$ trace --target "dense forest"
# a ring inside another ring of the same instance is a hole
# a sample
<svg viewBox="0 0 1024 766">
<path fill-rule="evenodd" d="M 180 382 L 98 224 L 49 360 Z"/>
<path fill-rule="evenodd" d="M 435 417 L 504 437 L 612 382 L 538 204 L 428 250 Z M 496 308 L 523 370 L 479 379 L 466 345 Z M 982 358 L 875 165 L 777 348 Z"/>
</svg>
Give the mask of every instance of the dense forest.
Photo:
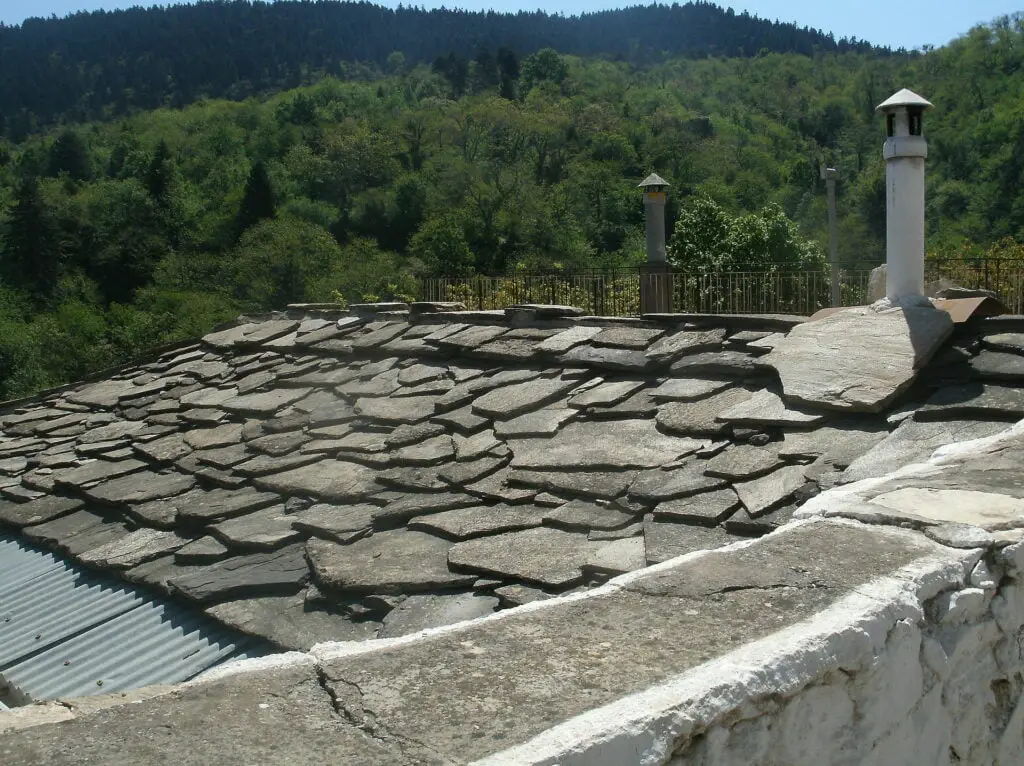
<svg viewBox="0 0 1024 766">
<path fill-rule="evenodd" d="M 200 97 L 238 99 L 307 84 L 323 75 L 358 76 L 386 67 L 389 55 L 401 53 L 408 65 L 427 63 L 452 52 L 466 59 L 481 50 L 506 47 L 524 56 L 545 48 L 580 56 L 599 56 L 642 65 L 672 57 L 749 57 L 762 51 L 802 53 L 873 51 L 871 44 L 853 39 L 836 41 L 831 34 L 732 12 L 700 0 L 682 5 L 647 5 L 568 18 L 539 11 L 505 14 L 408 7 L 390 9 L 364 2 L 248 2 L 244 0 L 218 1 L 111 12 L 78 13 L 63 19 L 31 19 L 18 27 L 0 27 L 0 132 L 18 140 L 58 118 L 80 121 L 121 115 L 135 110 L 187 105 Z"/>
<path fill-rule="evenodd" d="M 573 55 L 547 47 L 528 54 L 509 45 L 445 51 L 424 64 L 400 51 L 333 75 L 308 76 L 312 84 L 239 100 L 205 98 L 115 118 L 63 123 L 20 139 L 0 139 L 0 399 L 21 395 L 136 356 L 153 346 L 202 334 L 215 322 L 241 312 L 310 300 L 356 300 L 412 296 L 422 276 L 630 267 L 644 260 L 643 210 L 636 184 L 653 169 L 670 181 L 669 217 L 675 226 L 672 255 L 709 269 L 786 258 L 807 263 L 820 259 L 827 225 L 820 163 L 840 168 L 840 258 L 869 266 L 882 260 L 885 226 L 883 128 L 873 108 L 899 87 L 911 87 L 937 104 L 929 116 L 928 234 L 932 252 L 1017 254 L 1024 232 L 1024 77 L 1024 22 L 1015 17 L 977 28 L 947 47 L 913 56 L 854 50 L 759 52 L 752 56 L 659 56 L 647 61 Z M 250 6 L 214 4 L 219 11 Z"/>
</svg>

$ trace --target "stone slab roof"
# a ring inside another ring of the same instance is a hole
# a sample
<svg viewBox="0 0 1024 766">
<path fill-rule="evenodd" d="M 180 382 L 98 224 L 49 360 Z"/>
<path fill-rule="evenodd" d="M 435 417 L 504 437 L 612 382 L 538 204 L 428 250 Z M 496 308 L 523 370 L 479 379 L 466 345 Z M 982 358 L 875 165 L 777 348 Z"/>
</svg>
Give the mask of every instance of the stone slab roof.
<svg viewBox="0 0 1024 766">
<path fill-rule="evenodd" d="M 21 536 L 285 648 L 305 650 L 320 642 L 392 637 L 594 587 L 613 577 L 686 554 L 764 535 L 787 523 L 804 501 L 837 484 L 889 472 L 957 439 L 992 435 L 1024 415 L 1024 320 L 1000 317 L 954 326 L 946 314 L 897 312 L 881 317 L 854 311 L 809 324 L 798 318 L 663 316 L 628 321 L 581 317 L 560 307 L 528 307 L 501 312 L 343 313 L 319 307 L 242 319 L 194 343 L 97 380 L 12 405 L 0 413 L 0 523 Z"/>
</svg>

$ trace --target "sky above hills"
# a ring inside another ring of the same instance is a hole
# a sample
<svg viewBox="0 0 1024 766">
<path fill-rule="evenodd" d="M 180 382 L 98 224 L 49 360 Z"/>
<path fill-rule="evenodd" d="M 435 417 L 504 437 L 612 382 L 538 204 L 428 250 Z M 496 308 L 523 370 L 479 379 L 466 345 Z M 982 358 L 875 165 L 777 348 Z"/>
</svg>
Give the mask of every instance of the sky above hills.
<svg viewBox="0 0 1024 766">
<path fill-rule="evenodd" d="M 756 14 L 764 18 L 795 23 L 834 32 L 837 38 L 854 36 L 878 44 L 896 47 L 916 48 L 925 45 L 942 45 L 980 23 L 986 23 L 1001 15 L 1012 13 L 1020 9 L 1020 0 L 840 0 L 735 0 L 731 3 L 726 0 L 720 4 Z M 0 0 L 0 23 L 17 24 L 29 17 L 55 15 L 62 16 L 75 11 L 124 8 L 147 3 L 139 0 Z M 513 11 L 538 7 L 528 0 L 460 0 L 444 2 L 428 2 L 412 0 L 411 5 L 458 7 L 473 10 Z M 638 4 L 636 0 L 613 2 L 606 0 L 559 0 L 544 5 L 545 11 L 572 14 Z M 393 7 L 397 5 L 396 0 L 381 3 Z"/>
</svg>

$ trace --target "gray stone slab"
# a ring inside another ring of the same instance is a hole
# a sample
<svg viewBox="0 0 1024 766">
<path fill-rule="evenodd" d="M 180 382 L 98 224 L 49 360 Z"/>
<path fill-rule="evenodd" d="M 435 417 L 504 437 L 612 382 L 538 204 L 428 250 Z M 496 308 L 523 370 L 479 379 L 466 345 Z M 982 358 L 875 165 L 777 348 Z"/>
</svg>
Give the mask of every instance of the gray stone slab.
<svg viewBox="0 0 1024 766">
<path fill-rule="evenodd" d="M 983 349 L 979 354 L 970 360 L 969 366 L 973 376 L 985 380 L 1014 381 L 1020 383 L 1024 382 L 1024 356 L 1016 353 Z"/>
<path fill-rule="evenodd" d="M 204 611 L 221 622 L 241 632 L 268 640 L 285 650 L 308 651 L 313 645 L 324 642 L 369 640 L 377 637 L 381 623 L 368 620 L 355 621 L 344 615 L 310 607 L 302 593 L 296 595 L 235 600 L 209 606 Z"/>
<path fill-rule="evenodd" d="M 82 508 L 84 503 L 79 499 L 62 497 L 54 495 L 48 495 L 26 503 L 0 501 L 0 522 L 13 526 L 20 527 L 38 524 L 69 514 Z"/>
<path fill-rule="evenodd" d="M 646 381 L 640 380 L 623 380 L 604 383 L 573 396 L 568 403 L 569 407 L 581 409 L 596 407 L 611 407 L 625 400 L 645 386 Z"/>
<path fill-rule="evenodd" d="M 984 418 L 1005 418 L 1009 420 L 1017 420 L 1024 416 L 1024 389 L 980 382 L 940 388 L 914 414 L 915 420 L 964 419 L 979 417 Z"/>
<path fill-rule="evenodd" d="M 394 530 L 377 533 L 346 546 L 322 540 L 312 540 L 307 543 L 307 553 L 318 582 L 330 589 L 349 592 L 386 594 L 409 593 L 468 587 L 473 583 L 475 577 L 450 571 L 447 562 L 451 542 L 419 531 Z"/>
<path fill-rule="evenodd" d="M 778 371 L 787 400 L 811 406 L 867 412 L 880 412 L 914 381 L 919 369 L 927 362 L 951 333 L 954 325 L 948 313 L 927 307 L 899 309 L 879 312 L 868 307 L 845 309 L 818 321 L 801 324 L 791 330 L 764 359 Z"/>
<path fill-rule="evenodd" d="M 730 387 L 733 383 L 723 380 L 708 380 L 696 378 L 671 378 L 649 392 L 650 397 L 656 401 L 682 401 L 687 402 L 702 399 Z"/>
<path fill-rule="evenodd" d="M 133 473 L 147 467 L 145 463 L 132 459 L 115 461 L 103 460 L 94 460 L 75 467 L 55 470 L 52 475 L 55 485 L 61 487 L 80 488 L 102 481 Z"/>
<path fill-rule="evenodd" d="M 349 543 L 368 533 L 373 523 L 374 515 L 379 509 L 374 506 L 362 504 L 341 506 L 325 504 L 317 504 L 290 516 L 292 527 L 304 533 L 342 543 Z"/>
<path fill-rule="evenodd" d="M 491 424 L 491 419 L 473 412 L 470 405 L 456 410 L 434 416 L 432 422 L 439 424 L 449 431 L 465 435 L 474 434 Z"/>
<path fill-rule="evenodd" d="M 714 526 L 726 520 L 740 505 L 739 498 L 731 487 L 715 490 L 659 503 L 654 510 L 654 520 L 678 522 L 708 526 Z"/>
<path fill-rule="evenodd" d="M 475 460 L 491 453 L 503 444 L 496 436 L 493 430 L 485 430 L 468 437 L 455 436 L 453 440 L 456 452 L 456 459 L 461 462 Z"/>
<path fill-rule="evenodd" d="M 499 505 L 497 506 L 475 506 L 415 517 L 408 522 L 408 528 L 427 532 L 455 540 L 461 540 L 503 532 L 539 527 L 544 519 L 544 510 L 531 505 L 521 505 L 515 506 Z"/>
<path fill-rule="evenodd" d="M 308 389 L 293 389 L 289 388 L 239 395 L 226 400 L 219 405 L 228 412 L 257 417 L 269 417 L 278 411 L 301 399 L 309 393 Z"/>
<path fill-rule="evenodd" d="M 141 443 L 137 441 L 133 444 L 133 449 L 141 456 L 151 461 L 161 464 L 171 463 L 188 454 L 192 451 L 192 447 L 185 441 L 184 434 L 180 433 L 174 433 L 149 441 Z"/>
<path fill-rule="evenodd" d="M 431 341 L 433 338 L 435 343 L 442 347 L 452 347 L 462 350 L 475 348 L 493 340 L 505 333 L 508 328 L 494 325 L 481 325 L 479 326 L 470 326 L 455 333 L 444 337 L 435 339 L 431 336 L 426 336 L 426 340 Z"/>
<path fill-rule="evenodd" d="M 680 523 L 658 521 L 648 518 L 644 522 L 644 541 L 645 557 L 648 564 L 656 564 L 697 551 L 715 549 L 739 540 L 719 527 L 698 526 Z"/>
<path fill-rule="evenodd" d="M 437 512 L 470 507 L 477 507 L 481 505 L 479 499 L 466 494 L 450 492 L 417 495 L 413 494 L 400 497 L 387 505 L 373 512 L 373 521 L 375 526 L 385 528 L 401 526 L 414 517 Z"/>
<path fill-rule="evenodd" d="M 213 563 L 231 555 L 226 546 L 214 537 L 208 535 L 183 545 L 174 552 L 174 561 L 179 564 L 186 565 L 203 565 Z"/>
<path fill-rule="evenodd" d="M 595 546 L 582 567 L 584 571 L 606 576 L 614 576 L 641 569 L 647 566 L 645 541 L 643 537 L 628 537 L 606 542 Z"/>
<path fill-rule="evenodd" d="M 404 386 L 415 386 L 429 381 L 433 381 L 447 378 L 449 376 L 447 366 L 438 364 L 426 364 L 418 363 L 405 368 L 399 373 L 398 382 Z"/>
<path fill-rule="evenodd" d="M 638 475 L 629 488 L 629 498 L 642 502 L 652 503 L 686 497 L 724 487 L 727 482 L 723 479 L 705 475 L 706 464 L 703 460 L 691 459 L 676 467 L 665 470 L 653 470 L 642 472 Z"/>
<path fill-rule="evenodd" d="M 685 355 L 676 359 L 669 368 L 672 375 L 679 377 L 725 376 L 742 378 L 764 373 L 768 368 L 753 355 L 737 350 L 726 349 L 721 351 L 710 351 Z"/>
<path fill-rule="evenodd" d="M 446 412 L 471 403 L 478 397 L 490 391 L 501 387 L 533 380 L 541 377 L 541 371 L 534 369 L 509 369 L 490 375 L 476 376 L 463 380 L 450 391 L 438 398 L 435 407 L 436 412 Z M 457 381 L 460 376 L 456 375 Z"/>
<path fill-rule="evenodd" d="M 166 509 L 173 508 L 175 518 L 183 522 L 209 523 L 257 511 L 280 501 L 279 497 L 272 493 L 260 492 L 251 487 L 235 489 L 196 490 L 164 502 Z M 136 506 L 136 513 L 146 506 Z"/>
<path fill-rule="evenodd" d="M 428 467 L 405 466 L 381 470 L 376 473 L 376 481 L 383 488 L 392 489 L 407 493 L 430 492 L 440 492 L 450 488 L 448 484 L 441 479 L 439 474 L 442 469 L 436 466 Z"/>
<path fill-rule="evenodd" d="M 510 337 L 512 333 L 507 333 L 498 339 L 481 345 L 471 351 L 472 355 L 478 358 L 498 361 L 509 364 L 528 364 L 541 353 L 537 350 L 537 341 L 532 339 Z"/>
<path fill-rule="evenodd" d="M 277 473 L 255 478 L 254 482 L 257 487 L 287 495 L 295 495 L 318 498 L 332 502 L 345 502 L 364 498 L 378 489 L 374 486 L 375 471 L 359 464 L 338 460 L 323 459 L 315 463 Z"/>
<path fill-rule="evenodd" d="M 845 468 L 853 461 L 870 450 L 889 435 L 884 423 L 849 420 L 834 423 L 809 431 L 786 432 L 781 444 L 768 445 L 776 448 L 781 458 L 789 460 L 796 459 L 812 459 L 823 457 L 825 461 L 841 469 Z"/>
<path fill-rule="evenodd" d="M 145 422 L 123 420 L 96 427 L 91 427 L 81 437 L 78 444 L 90 444 L 113 440 L 120 440 L 142 431 L 146 426 Z"/>
<path fill-rule="evenodd" d="M 550 337 L 538 344 L 538 350 L 544 353 L 559 354 L 563 353 L 574 347 L 586 342 L 603 331 L 602 327 L 578 325 Z"/>
<path fill-rule="evenodd" d="M 767 390 L 757 391 L 750 399 L 725 410 L 718 416 L 718 420 L 735 425 L 759 427 L 767 426 L 790 427 L 812 427 L 824 421 L 826 416 L 819 412 L 807 412 L 784 402 L 781 397 Z"/>
<path fill-rule="evenodd" d="M 136 387 L 128 380 L 108 380 L 87 386 L 81 389 L 65 394 L 67 400 L 74 403 L 90 406 L 110 408 L 115 406 L 121 397 L 133 391 Z"/>
<path fill-rule="evenodd" d="M 191 600 L 204 604 L 243 598 L 293 594 L 300 591 L 309 578 L 309 572 L 302 545 L 294 545 L 277 551 L 236 556 L 213 563 L 196 572 L 171 578 L 168 583 L 174 591 Z"/>
<path fill-rule="evenodd" d="M 806 479 L 803 466 L 787 466 L 762 477 L 748 481 L 734 483 L 733 486 L 743 505 L 753 518 L 761 514 L 786 502 L 806 483 Z"/>
<path fill-rule="evenodd" d="M 579 496 L 600 499 L 612 499 L 623 496 L 638 474 L 634 471 L 616 471 L 604 472 L 582 471 L 537 471 L 515 470 L 508 475 L 508 482 L 513 485 L 530 487 L 536 490 L 542 490 L 560 495 Z"/>
<path fill-rule="evenodd" d="M 596 346 L 602 346 L 638 350 L 646 349 L 652 343 L 664 335 L 664 330 L 652 328 L 634 327 L 610 327 L 603 330 L 592 338 L 591 343 Z"/>
<path fill-rule="evenodd" d="M 390 462 L 395 465 L 426 466 L 438 465 L 455 459 L 455 450 L 452 437 L 447 435 L 439 435 L 427 439 L 421 442 L 396 449 L 390 450 Z"/>
<path fill-rule="evenodd" d="M 233 388 L 222 389 L 214 388 L 207 388 L 203 387 L 180 396 L 180 403 L 183 407 L 206 408 L 213 408 L 218 407 L 227 401 L 234 399 L 237 395 L 237 389 Z"/>
<path fill-rule="evenodd" d="M 563 405 L 545 408 L 524 414 L 509 420 L 496 420 L 494 427 L 495 435 L 503 439 L 515 439 L 552 436 L 566 423 L 578 415 L 577 410 L 568 408 Z"/>
<path fill-rule="evenodd" d="M 582 580 L 581 567 L 590 553 L 590 546 L 585 535 L 547 528 L 536 528 L 490 536 L 456 543 L 449 552 L 449 563 L 458 569 L 516 579 L 549 587 L 568 587 Z"/>
<path fill-rule="evenodd" d="M 252 453 L 248 452 L 244 444 L 234 444 L 226 447 L 196 451 L 175 465 L 185 471 L 186 461 L 195 461 L 201 465 L 207 465 L 226 470 L 248 460 L 252 457 Z"/>
<path fill-rule="evenodd" d="M 444 467 L 439 474 L 440 479 L 457 487 L 463 487 L 478 481 L 504 467 L 510 458 L 506 457 L 483 457 L 473 461 L 457 463 Z"/>
<path fill-rule="evenodd" d="M 648 350 L 648 356 L 658 362 L 667 362 L 685 354 L 690 354 L 703 351 L 712 351 L 721 347 L 726 331 L 722 328 L 716 328 L 704 331 L 694 330 L 685 330 L 674 334 L 660 340 Z"/>
<path fill-rule="evenodd" d="M 664 403 L 658 408 L 656 420 L 659 427 L 669 433 L 693 436 L 713 436 L 725 433 L 729 426 L 718 418 L 724 412 L 748 401 L 753 396 L 752 392 L 742 388 L 729 388 L 697 401 L 672 401 Z"/>
<path fill-rule="evenodd" d="M 358 415 L 387 423 L 402 424 L 415 424 L 428 418 L 433 414 L 438 397 L 434 396 L 411 396 L 409 397 L 366 397 L 358 399 L 355 404 L 355 411 Z"/>
<path fill-rule="evenodd" d="M 50 544 L 60 544 L 74 536 L 107 525 L 109 520 L 101 515 L 88 510 L 80 509 L 70 513 L 61 515 L 39 524 L 24 527 L 20 533 L 28 540 Z"/>
<path fill-rule="evenodd" d="M 947 444 L 992 436 L 1008 428 L 1007 422 L 971 420 L 953 420 L 933 422 L 919 422 L 915 420 L 906 420 L 899 427 L 864 454 L 851 462 L 848 468 L 843 472 L 842 479 L 844 483 L 887 474 L 909 464 L 927 460 L 936 449 Z"/>
<path fill-rule="evenodd" d="M 738 444 L 729 447 L 708 461 L 704 470 L 707 475 L 733 480 L 745 480 L 769 473 L 784 464 L 779 457 L 777 451 L 769 445 L 760 447 L 744 444 Z"/>
<path fill-rule="evenodd" d="M 408 424 L 395 427 L 386 437 L 386 444 L 389 449 L 397 448 L 419 443 L 428 439 L 447 433 L 446 429 L 438 423 L 421 423 L 413 425 Z"/>
<path fill-rule="evenodd" d="M 347 340 L 355 349 L 369 349 L 377 347 L 394 339 L 403 334 L 409 327 L 408 323 L 404 321 L 381 322 L 369 322 L 364 328 L 364 332 L 351 335 Z"/>
<path fill-rule="evenodd" d="M 493 613 L 499 607 L 499 599 L 494 596 L 471 593 L 448 595 L 418 595 L 410 596 L 402 601 L 385 617 L 379 637 L 384 638 L 400 636 L 426 629 L 474 619 Z"/>
<path fill-rule="evenodd" d="M 472 410 L 478 415 L 506 420 L 542 407 L 561 398 L 578 384 L 574 381 L 569 381 L 558 378 L 541 379 L 516 383 L 489 391 L 473 401 Z"/>
<path fill-rule="evenodd" d="M 949 547 L 965 549 L 990 548 L 995 544 L 995 539 L 992 534 L 980 527 L 969 524 L 959 523 L 948 523 L 925 527 L 924 534 L 931 539 L 941 544 Z"/>
<path fill-rule="evenodd" d="M 566 365 L 584 365 L 594 367 L 633 372 L 644 372 L 652 367 L 653 361 L 642 351 L 638 350 L 580 345 L 572 348 L 560 356 L 560 361 Z"/>
<path fill-rule="evenodd" d="M 509 445 L 513 452 L 513 467 L 527 469 L 587 470 L 645 468 L 662 465 L 694 452 L 705 444 L 702 440 L 676 437 L 661 433 L 653 421 L 636 419 L 617 422 L 613 428 L 604 423 L 594 421 L 570 423 L 550 439 L 530 439 L 514 441 Z"/>
<path fill-rule="evenodd" d="M 543 519 L 546 524 L 571 531 L 588 531 L 598 529 L 612 529 L 624 527 L 636 520 L 633 514 L 627 513 L 612 507 L 589 500 L 575 500 L 543 513 Z"/>
<path fill-rule="evenodd" d="M 627 538 L 632 537 L 641 536 L 643 531 L 643 526 L 642 522 L 637 522 L 626 526 L 608 530 L 591 530 L 588 534 L 588 540 L 594 542 L 600 542 Z"/>
<path fill-rule="evenodd" d="M 492 502 L 503 502 L 515 504 L 531 501 L 537 493 L 535 489 L 514 485 L 508 481 L 512 473 L 511 468 L 505 467 L 475 482 L 466 485 L 462 488 L 465 492 Z"/>
<path fill-rule="evenodd" d="M 252 550 L 263 551 L 274 550 L 301 539 L 303 534 L 292 526 L 292 516 L 286 513 L 283 504 L 248 513 L 220 522 L 209 527 L 209 531 L 232 550 Z"/>
<path fill-rule="evenodd" d="M 110 504 L 141 503 L 179 495 L 193 488 L 197 484 L 194 476 L 177 473 L 160 474 L 145 472 L 140 472 L 110 480 L 83 490 L 83 494 L 89 499 L 97 502 Z"/>
<path fill-rule="evenodd" d="M 756 537 L 771 533 L 793 520 L 794 513 L 798 507 L 796 503 L 791 502 L 754 516 L 742 507 L 726 519 L 723 525 L 727 532 L 741 536 Z"/>
<path fill-rule="evenodd" d="M 127 569 L 176 551 L 187 543 L 189 539 L 179 536 L 176 531 L 147 529 L 143 528 L 127 534 L 111 542 L 90 549 L 79 555 L 79 559 L 86 564 L 108 569 Z"/>
<path fill-rule="evenodd" d="M 299 449 L 310 440 L 309 436 L 301 432 L 294 431 L 264 435 L 246 442 L 247 448 L 257 453 L 275 456 L 287 455 Z"/>
<path fill-rule="evenodd" d="M 982 341 L 985 346 L 1001 351 L 1008 351 L 1013 353 L 1024 354 L 1024 333 L 1009 332 L 1007 333 L 999 333 L 983 336 Z"/>
</svg>

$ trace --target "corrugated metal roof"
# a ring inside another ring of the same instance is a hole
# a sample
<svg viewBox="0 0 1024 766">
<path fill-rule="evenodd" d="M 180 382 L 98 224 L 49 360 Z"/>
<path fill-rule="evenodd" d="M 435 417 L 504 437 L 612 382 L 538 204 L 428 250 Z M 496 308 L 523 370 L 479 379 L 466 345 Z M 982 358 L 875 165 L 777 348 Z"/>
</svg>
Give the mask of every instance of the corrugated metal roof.
<svg viewBox="0 0 1024 766">
<path fill-rule="evenodd" d="M 159 601 L 146 592 L 80 567 L 10 536 L 0 536 L 0 698 L 13 705 L 32 700 L 72 697 L 123 691 L 151 684 L 179 683 L 227 660 L 266 653 L 263 644 L 175 603 Z"/>
</svg>

